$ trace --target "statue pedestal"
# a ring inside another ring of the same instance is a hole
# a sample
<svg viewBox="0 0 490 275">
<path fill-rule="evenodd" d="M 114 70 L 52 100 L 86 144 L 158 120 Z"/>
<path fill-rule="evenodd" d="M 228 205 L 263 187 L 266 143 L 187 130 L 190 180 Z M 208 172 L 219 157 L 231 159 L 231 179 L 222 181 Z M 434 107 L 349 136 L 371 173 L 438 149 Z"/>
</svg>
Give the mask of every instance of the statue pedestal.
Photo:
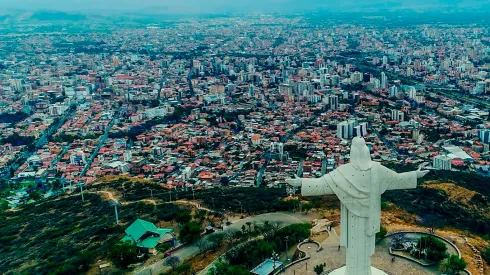
<svg viewBox="0 0 490 275">
<path fill-rule="evenodd" d="M 329 275 L 351 275 L 351 274 L 345 274 L 346 267 L 344 266 L 329 273 Z M 386 273 L 374 267 L 371 267 L 371 274 L 374 275 L 387 275 Z M 352 275 L 355 275 L 353 273 Z"/>
</svg>

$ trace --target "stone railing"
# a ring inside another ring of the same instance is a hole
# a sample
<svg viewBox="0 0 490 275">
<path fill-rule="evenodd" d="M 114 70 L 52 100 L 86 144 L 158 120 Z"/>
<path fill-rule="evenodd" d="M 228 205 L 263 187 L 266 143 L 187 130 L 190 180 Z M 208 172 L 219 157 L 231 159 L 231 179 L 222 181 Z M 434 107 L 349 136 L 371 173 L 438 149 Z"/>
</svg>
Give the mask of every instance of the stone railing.
<svg viewBox="0 0 490 275">
<path fill-rule="evenodd" d="M 382 238 L 378 240 L 377 239 L 377 243 L 385 238 L 400 234 L 408 234 L 412 233 L 431 236 L 435 237 L 444 241 L 453 247 L 456 251 L 460 259 L 462 256 L 460 251 L 455 244 L 451 241 L 443 237 L 430 233 L 419 231 L 395 231 L 397 232 L 392 232 L 388 234 Z M 421 262 L 416 259 L 412 258 L 406 256 L 393 253 L 391 247 L 389 249 L 390 256 L 391 255 L 405 259 L 414 262 L 423 266 L 432 266 L 436 264 L 438 263 L 425 263 Z M 473 274 L 467 269 L 463 271 L 469 275 Z"/>
<path fill-rule="evenodd" d="M 301 242 L 297 245 L 297 249 L 299 252 L 299 253 L 304 255 L 304 257 L 302 257 L 284 266 L 274 273 L 274 275 L 280 274 L 282 272 L 286 269 L 298 263 L 302 262 L 311 258 L 311 256 L 305 251 L 301 250 L 300 246 L 301 247 L 304 244 L 309 243 L 313 243 L 317 245 L 318 246 L 317 251 L 318 252 L 322 250 L 323 249 L 320 243 L 317 242 L 312 240 L 306 240 L 302 242 Z"/>
</svg>

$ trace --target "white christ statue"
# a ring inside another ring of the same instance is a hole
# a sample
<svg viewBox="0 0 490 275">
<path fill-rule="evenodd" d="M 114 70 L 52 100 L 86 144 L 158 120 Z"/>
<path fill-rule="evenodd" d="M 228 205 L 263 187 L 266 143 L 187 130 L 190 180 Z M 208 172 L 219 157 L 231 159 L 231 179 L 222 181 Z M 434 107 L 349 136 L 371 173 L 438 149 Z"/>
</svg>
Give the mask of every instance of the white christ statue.
<svg viewBox="0 0 490 275">
<path fill-rule="evenodd" d="M 423 170 L 421 165 L 417 171 L 402 173 L 397 173 L 371 160 L 370 152 L 363 138 L 355 137 L 352 141 L 350 156 L 350 163 L 341 166 L 320 178 L 298 178 L 285 180 L 289 184 L 297 187 L 301 186 L 301 196 L 318 196 L 334 194 L 341 200 L 340 246 L 346 247 L 346 265 L 341 271 L 334 274 L 357 275 L 371 275 L 371 257 L 375 250 L 375 234 L 380 231 L 381 201 L 381 196 L 386 190 L 409 189 L 416 188 L 418 178 L 425 176 L 429 171 Z"/>
</svg>

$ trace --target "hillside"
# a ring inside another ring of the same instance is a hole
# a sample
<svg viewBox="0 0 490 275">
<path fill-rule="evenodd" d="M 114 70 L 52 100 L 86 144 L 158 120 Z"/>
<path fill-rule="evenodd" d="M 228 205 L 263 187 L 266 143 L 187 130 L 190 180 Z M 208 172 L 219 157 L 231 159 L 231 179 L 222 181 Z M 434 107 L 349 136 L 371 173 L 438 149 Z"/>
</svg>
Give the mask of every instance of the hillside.
<svg viewBox="0 0 490 275">
<path fill-rule="evenodd" d="M 260 212 L 269 209 L 273 211 L 278 209 L 281 196 L 285 196 L 284 190 L 274 189 L 241 188 L 234 190 L 224 190 L 216 189 L 192 192 L 170 192 L 158 185 L 147 182 L 125 178 L 113 178 L 107 182 L 87 187 L 84 196 L 86 202 L 82 202 L 80 194 L 77 192 L 34 205 L 27 205 L 15 211 L 6 211 L 0 215 L 0 274 L 77 274 L 84 273 L 99 260 L 103 263 L 108 263 L 107 254 L 110 248 L 123 237 L 125 228 L 138 217 L 156 224 L 170 224 L 166 221 L 173 221 L 181 209 L 191 207 L 181 203 L 168 203 L 171 194 L 172 201 L 195 196 L 197 200 L 204 200 L 221 212 L 224 208 L 240 212 L 239 198 L 244 211 Z M 116 226 L 114 209 L 109 202 L 113 199 L 117 199 L 121 202 L 118 208 L 120 224 Z M 258 198 L 264 203 L 256 203 Z M 211 196 L 215 198 L 212 204 Z"/>
<path fill-rule="evenodd" d="M 120 225 L 115 224 L 114 208 L 107 201 L 102 199 L 99 195 L 87 193 L 83 203 L 80 195 L 68 196 L 36 205 L 30 205 L 16 211 L 7 211 L 0 216 L 0 252 L 2 256 L 0 260 L 0 274 L 76 274 L 86 271 L 95 260 L 104 259 L 109 248 L 122 237 L 125 227 L 138 217 L 153 222 L 173 220 L 180 210 L 177 205 L 162 203 L 155 205 L 137 202 L 120 205 L 119 210 Z"/>
</svg>

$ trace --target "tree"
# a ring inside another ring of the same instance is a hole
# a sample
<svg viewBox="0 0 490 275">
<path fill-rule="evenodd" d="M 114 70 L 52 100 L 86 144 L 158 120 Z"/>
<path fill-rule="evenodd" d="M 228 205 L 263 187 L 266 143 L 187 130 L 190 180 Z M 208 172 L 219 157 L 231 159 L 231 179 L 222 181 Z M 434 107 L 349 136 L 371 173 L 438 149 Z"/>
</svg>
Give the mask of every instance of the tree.
<svg viewBox="0 0 490 275">
<path fill-rule="evenodd" d="M 137 261 L 137 246 L 130 241 L 120 241 L 111 248 L 109 252 L 109 256 L 114 264 L 123 268 L 127 268 L 127 266 Z"/>
<path fill-rule="evenodd" d="M 311 224 L 307 223 L 300 223 L 296 224 L 292 224 L 284 227 L 280 229 L 275 233 L 274 237 L 274 241 L 278 249 L 281 250 L 285 249 L 286 247 L 285 239 L 288 238 L 288 243 L 290 247 L 310 237 Z"/>
<path fill-rule="evenodd" d="M 230 230 L 226 233 L 226 238 L 229 244 L 229 246 L 233 246 L 234 245 L 236 241 L 240 239 L 241 231 L 234 229 Z"/>
<path fill-rule="evenodd" d="M 224 241 L 225 241 L 226 237 L 225 233 L 212 233 L 207 239 L 208 241 L 212 243 L 213 250 L 214 249 L 218 249 L 222 246 Z"/>
<path fill-rule="evenodd" d="M 313 271 L 318 275 L 322 274 L 324 271 L 324 264 L 320 264 L 315 266 L 314 267 Z"/>
<path fill-rule="evenodd" d="M 241 228 L 243 232 L 244 235 L 246 232 L 246 226 L 244 225 L 243 224 Z"/>
<path fill-rule="evenodd" d="M 175 219 L 178 224 L 184 224 L 190 222 L 192 218 L 190 212 L 188 211 L 180 211 L 182 212 L 178 213 Z"/>
<path fill-rule="evenodd" d="M 381 225 L 380 227 L 380 231 L 377 233 L 376 234 L 376 239 L 381 239 L 385 237 L 387 233 L 387 231 L 386 227 L 385 227 Z"/>
<path fill-rule="evenodd" d="M 490 264 L 490 246 L 486 248 L 481 254 L 482 258 L 489 264 Z"/>
<path fill-rule="evenodd" d="M 424 236 L 426 237 L 422 237 L 418 240 L 417 247 L 420 251 L 425 251 L 425 256 L 427 260 L 434 262 L 439 262 L 443 260 L 448 257 L 446 244 L 444 242 L 437 238 L 433 236 Z"/>
<path fill-rule="evenodd" d="M 248 233 L 251 233 L 251 227 L 252 223 L 250 222 L 246 222 L 246 224 L 248 227 Z"/>
<path fill-rule="evenodd" d="M 171 267 L 173 272 L 175 272 L 176 267 L 179 265 L 180 261 L 180 259 L 176 256 L 170 256 L 164 261 L 164 265 L 166 266 L 170 266 Z"/>
<path fill-rule="evenodd" d="M 184 263 L 177 266 L 174 271 L 175 273 L 185 275 L 190 274 L 191 268 L 192 270 L 192 265 L 188 263 Z"/>
<path fill-rule="evenodd" d="M 193 242 L 199 239 L 200 235 L 203 231 L 199 223 L 195 222 L 188 222 L 182 226 L 179 235 L 180 242 L 181 241 L 185 243 L 188 242 Z"/>
<path fill-rule="evenodd" d="M 210 245 L 210 242 L 209 242 L 203 238 L 200 238 L 200 239 L 196 241 L 196 246 L 197 244 L 200 253 L 202 253 L 209 249 Z M 206 254 L 203 254 L 203 258 L 204 256 Z"/>
<path fill-rule="evenodd" d="M 461 258 L 457 255 L 452 254 L 450 257 L 440 263 L 440 270 L 443 272 L 451 272 L 453 275 L 458 274 L 466 268 L 467 264 L 467 262 L 462 258 Z"/>
<path fill-rule="evenodd" d="M 194 219 L 199 221 L 200 224 L 202 224 L 206 218 L 207 214 L 207 211 L 202 209 L 198 209 L 195 214 L 194 217 Z"/>
<path fill-rule="evenodd" d="M 226 261 L 225 261 L 221 259 L 220 260 L 216 262 L 212 268 L 208 271 L 207 275 L 227 275 L 231 274 L 236 275 L 249 275 L 250 271 L 243 265 L 231 265 Z"/>
<path fill-rule="evenodd" d="M 275 248 L 274 243 L 271 243 L 264 240 L 257 240 L 246 243 L 242 246 L 237 246 L 233 249 L 227 252 L 225 256 L 229 263 L 233 265 L 239 265 L 243 264 L 250 268 L 256 266 L 270 256 Z"/>
<path fill-rule="evenodd" d="M 308 203 L 304 203 L 302 206 L 302 207 L 305 212 L 305 214 L 308 214 L 308 210 L 309 211 L 313 208 L 313 204 L 310 202 L 306 202 Z"/>
</svg>

